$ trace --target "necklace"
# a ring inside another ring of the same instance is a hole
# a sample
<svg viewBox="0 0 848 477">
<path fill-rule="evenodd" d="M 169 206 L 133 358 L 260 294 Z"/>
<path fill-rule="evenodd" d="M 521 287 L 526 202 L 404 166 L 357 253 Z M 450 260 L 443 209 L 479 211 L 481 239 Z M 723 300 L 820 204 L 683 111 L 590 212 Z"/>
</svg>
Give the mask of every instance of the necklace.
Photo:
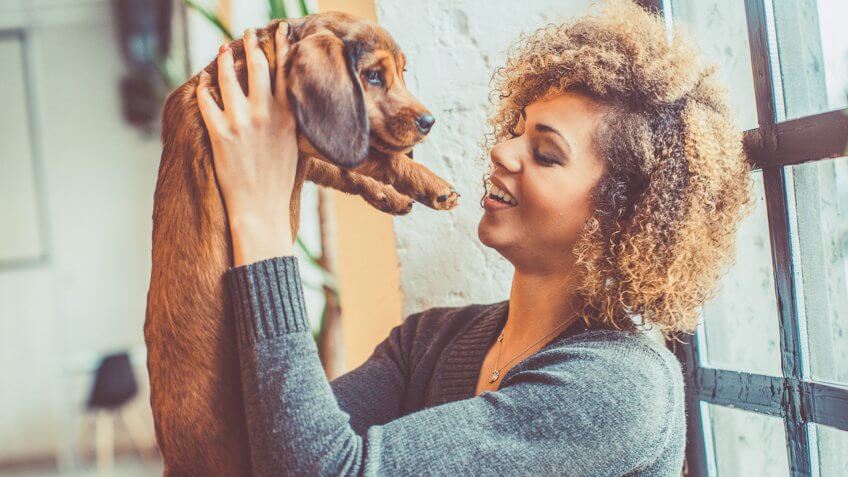
<svg viewBox="0 0 848 477">
<path fill-rule="evenodd" d="M 505 330 L 503 330 L 498 338 L 498 353 L 496 366 L 493 370 L 489 383 L 493 383 L 498 379 L 501 370 L 514 360 L 536 345 L 548 336 L 569 322 L 570 321 L 565 321 L 556 327 L 534 343 L 525 349 L 520 354 L 516 355 L 502 366 L 500 366 L 500 357 L 503 339 Z"/>
</svg>

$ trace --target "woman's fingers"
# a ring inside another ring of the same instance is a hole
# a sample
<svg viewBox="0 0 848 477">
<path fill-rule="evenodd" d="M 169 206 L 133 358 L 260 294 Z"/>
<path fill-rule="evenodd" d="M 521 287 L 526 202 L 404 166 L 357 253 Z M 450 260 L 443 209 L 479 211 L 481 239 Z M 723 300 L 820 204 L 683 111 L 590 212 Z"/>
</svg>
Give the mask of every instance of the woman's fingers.
<svg viewBox="0 0 848 477">
<path fill-rule="evenodd" d="M 284 21 L 279 24 L 275 38 L 275 57 L 276 63 L 275 86 L 275 98 L 284 105 L 288 105 L 288 100 L 286 92 L 286 80 L 284 68 L 287 55 L 290 47 L 288 37 L 289 24 Z"/>
<path fill-rule="evenodd" d="M 202 117 L 211 136 L 216 136 L 222 131 L 227 130 L 228 124 L 225 116 L 222 110 L 220 109 L 210 93 L 209 88 L 211 81 L 210 75 L 205 70 L 200 73 L 200 80 L 196 89 L 196 95 L 199 108 Z"/>
<path fill-rule="evenodd" d="M 222 98 L 225 113 L 237 124 L 241 123 L 244 118 L 246 100 L 236 77 L 232 52 L 226 43 L 220 47 L 217 61 L 218 65 L 218 80 Z"/>
<path fill-rule="evenodd" d="M 247 29 L 244 35 L 244 46 L 246 57 L 248 76 L 248 83 L 249 87 L 248 98 L 254 109 L 267 109 L 267 102 L 271 95 L 270 88 L 270 74 L 268 62 L 263 52 L 259 46 L 255 29 Z"/>
</svg>

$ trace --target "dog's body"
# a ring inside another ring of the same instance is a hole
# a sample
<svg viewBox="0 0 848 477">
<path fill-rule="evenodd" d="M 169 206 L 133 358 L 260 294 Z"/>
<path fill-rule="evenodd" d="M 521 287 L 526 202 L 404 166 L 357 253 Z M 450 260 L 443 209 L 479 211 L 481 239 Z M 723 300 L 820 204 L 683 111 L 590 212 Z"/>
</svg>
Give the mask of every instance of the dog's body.
<svg viewBox="0 0 848 477">
<path fill-rule="evenodd" d="M 174 91 L 166 101 L 163 112 L 163 150 L 154 200 L 152 271 L 144 329 L 151 385 L 151 403 L 155 419 L 157 439 L 164 458 L 166 475 L 238 476 L 250 474 L 250 462 L 242 403 L 234 325 L 221 278 L 232 262 L 230 238 L 225 210 L 215 178 L 209 140 L 195 98 L 199 74 Z M 397 215 L 409 212 L 413 198 L 439 210 L 455 207 L 458 196 L 450 185 L 407 157 L 413 145 L 423 140 L 432 122 L 431 115 L 423 127 L 421 118 L 430 114 L 404 89 L 402 73 L 403 56 L 387 32 L 369 22 L 340 13 L 323 13 L 289 21 L 291 46 L 285 65 L 289 97 L 298 121 L 299 158 L 290 210 L 293 237 L 298 231 L 301 187 L 305 179 L 360 196 L 380 210 Z M 273 39 L 279 24 L 277 20 L 256 34 L 270 65 L 272 80 L 276 70 Z M 246 89 L 246 70 L 241 40 L 231 43 L 241 88 Z M 215 62 L 205 68 L 210 74 L 213 97 L 220 103 Z M 384 68 L 382 89 L 371 88 L 375 64 Z M 415 123 L 416 131 L 403 121 Z M 367 77 L 368 89 L 361 83 Z"/>
</svg>

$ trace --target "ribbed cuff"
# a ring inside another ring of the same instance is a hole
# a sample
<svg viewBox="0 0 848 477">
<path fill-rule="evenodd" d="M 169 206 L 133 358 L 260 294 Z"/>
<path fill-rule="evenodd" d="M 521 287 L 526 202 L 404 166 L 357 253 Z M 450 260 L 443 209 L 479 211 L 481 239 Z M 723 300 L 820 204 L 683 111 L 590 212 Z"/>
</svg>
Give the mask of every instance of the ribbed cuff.
<svg viewBox="0 0 848 477">
<path fill-rule="evenodd" d="M 226 280 L 235 313 L 238 338 L 244 342 L 252 342 L 296 332 L 311 331 L 306 311 L 297 257 L 291 256 L 282 256 L 232 268 L 226 272 Z"/>
</svg>

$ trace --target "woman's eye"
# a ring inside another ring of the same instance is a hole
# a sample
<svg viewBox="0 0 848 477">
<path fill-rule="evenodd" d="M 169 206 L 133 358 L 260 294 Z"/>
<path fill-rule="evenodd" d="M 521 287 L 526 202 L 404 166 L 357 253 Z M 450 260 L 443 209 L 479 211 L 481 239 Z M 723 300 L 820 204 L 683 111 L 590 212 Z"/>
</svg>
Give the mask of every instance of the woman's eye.
<svg viewBox="0 0 848 477">
<path fill-rule="evenodd" d="M 534 157 L 535 157 L 537 161 L 546 166 L 551 166 L 556 165 L 561 163 L 557 160 L 540 154 L 539 153 L 534 151 Z"/>
<path fill-rule="evenodd" d="M 365 73 L 367 83 L 378 86 L 383 84 L 382 73 L 378 70 L 370 70 Z"/>
</svg>

